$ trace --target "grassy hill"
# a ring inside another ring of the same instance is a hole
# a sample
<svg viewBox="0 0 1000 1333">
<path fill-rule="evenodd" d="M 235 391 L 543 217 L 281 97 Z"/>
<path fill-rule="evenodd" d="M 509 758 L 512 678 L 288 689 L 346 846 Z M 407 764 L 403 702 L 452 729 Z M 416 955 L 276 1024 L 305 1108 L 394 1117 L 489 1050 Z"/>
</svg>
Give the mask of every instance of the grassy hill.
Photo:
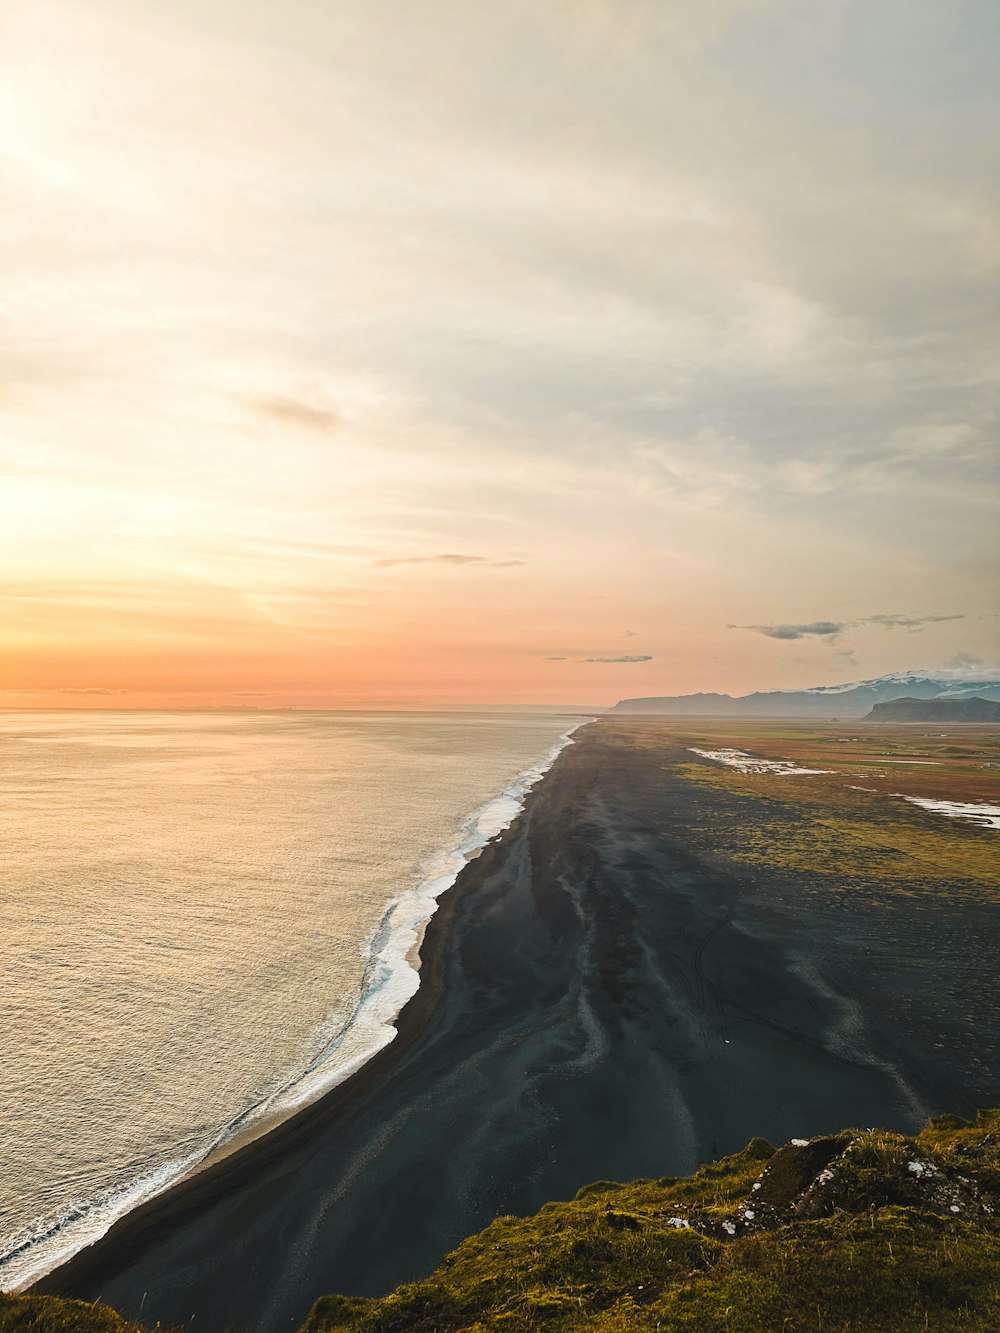
<svg viewBox="0 0 1000 1333">
<path fill-rule="evenodd" d="M 756 1138 L 741 1153 L 707 1165 L 690 1177 L 588 1185 L 570 1202 L 549 1203 L 531 1218 L 502 1218 L 458 1247 L 431 1276 L 376 1300 L 327 1295 L 316 1303 L 301 1333 L 527 1333 L 587 1329 L 618 1333 L 689 1330 L 693 1333 L 768 1333 L 810 1330 L 846 1333 L 897 1330 L 994 1330 L 1000 1323 L 1000 1111 L 990 1111 L 971 1122 L 941 1116 L 914 1139 L 879 1130 L 855 1130 L 776 1148 Z M 113 1311 L 45 1297 L 2 1297 L 0 1301 L 0 1331 L 59 1330 L 63 1333 L 134 1333 Z"/>
<path fill-rule="evenodd" d="M 947 1116 L 936 1121 L 914 1140 L 883 1131 L 849 1132 L 777 1150 L 755 1138 L 742 1153 L 704 1167 L 691 1178 L 588 1185 L 569 1203 L 552 1203 L 528 1219 L 503 1218 L 463 1244 L 427 1279 L 370 1302 L 328 1296 L 316 1303 L 304 1333 L 423 1333 L 592 1329 L 607 1333 L 682 1330 L 773 1333 L 777 1330 L 980 1330 L 1000 1328 L 1000 1112 L 983 1113 L 974 1125 Z"/>
</svg>

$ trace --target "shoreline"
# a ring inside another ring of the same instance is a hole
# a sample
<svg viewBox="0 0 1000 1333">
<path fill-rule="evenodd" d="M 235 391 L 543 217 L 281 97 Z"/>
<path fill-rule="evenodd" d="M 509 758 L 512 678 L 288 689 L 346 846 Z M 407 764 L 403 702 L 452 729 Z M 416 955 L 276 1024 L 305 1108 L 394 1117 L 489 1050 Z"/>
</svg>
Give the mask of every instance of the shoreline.
<svg viewBox="0 0 1000 1333">
<path fill-rule="evenodd" d="M 676 731 L 601 720 L 565 749 L 509 827 L 466 866 L 426 927 L 420 988 L 398 1019 L 398 1036 L 353 1077 L 267 1136 L 146 1205 L 33 1289 L 111 1305 L 127 1318 L 218 1333 L 240 1326 L 261 1333 L 293 1333 L 321 1295 L 377 1296 L 433 1271 L 447 1253 L 498 1216 L 529 1214 L 591 1182 L 683 1175 L 760 1135 L 778 1144 L 863 1123 L 910 1131 L 939 1109 L 961 1114 L 995 1102 L 995 1071 L 967 1017 L 996 1005 L 981 981 L 996 971 L 989 949 L 1000 905 L 955 894 L 916 899 L 879 871 L 845 879 L 823 859 L 812 868 L 747 865 L 738 852 L 767 826 L 783 837 L 798 818 L 794 784 L 776 778 L 760 797 L 702 779 L 709 762 L 693 757 Z M 916 992 L 935 1000 L 913 1013 Z"/>
<path fill-rule="evenodd" d="M 595 720 L 590 713 L 567 729 L 536 764 L 518 774 L 501 793 L 469 814 L 463 822 L 453 854 L 465 857 L 451 881 L 435 895 L 429 916 L 415 926 L 416 937 L 403 956 L 417 978 L 415 988 L 394 1016 L 384 1021 L 390 1034 L 382 1045 L 343 1067 L 333 1083 L 301 1104 L 261 1115 L 155 1191 L 113 1219 L 102 1233 L 8 1290 L 24 1293 L 60 1290 L 64 1282 L 92 1281 L 104 1265 L 104 1252 L 114 1250 L 116 1260 L 141 1248 L 142 1243 L 252 1171 L 254 1165 L 274 1160 L 290 1145 L 313 1134 L 327 1118 L 343 1111 L 354 1098 L 362 1096 L 407 1053 L 442 997 L 445 952 L 452 923 L 465 896 L 476 887 L 475 869 L 487 875 L 495 859 L 502 856 L 501 845 L 520 823 L 535 792 L 573 742 L 575 733 Z M 518 810 L 511 820 L 478 847 L 462 852 L 462 841 L 466 829 L 491 805 L 519 786 Z M 377 937 L 409 894 L 419 893 L 426 880 L 422 875 L 415 886 L 388 903 L 373 938 Z M 345 1031 L 365 999 L 363 992 Z M 378 954 L 371 955 L 370 965 L 378 962 Z"/>
</svg>

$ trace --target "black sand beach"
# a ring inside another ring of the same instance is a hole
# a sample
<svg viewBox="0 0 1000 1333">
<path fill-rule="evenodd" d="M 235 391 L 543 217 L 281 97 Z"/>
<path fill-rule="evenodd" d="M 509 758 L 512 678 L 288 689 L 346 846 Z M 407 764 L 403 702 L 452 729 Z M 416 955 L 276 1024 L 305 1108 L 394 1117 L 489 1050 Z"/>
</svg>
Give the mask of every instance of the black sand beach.
<svg viewBox="0 0 1000 1333">
<path fill-rule="evenodd" d="M 983 978 L 990 975 L 998 912 L 987 903 L 912 900 L 905 914 L 879 892 L 834 893 L 826 876 L 752 869 L 704 852 L 687 837 L 688 813 L 707 796 L 678 769 L 692 757 L 666 734 L 655 746 L 632 744 L 644 723 L 607 721 L 582 729 L 534 794 L 519 822 L 466 869 L 427 929 L 420 991 L 400 1018 L 398 1039 L 348 1083 L 292 1122 L 126 1219 L 103 1240 L 40 1284 L 38 1289 L 108 1301 L 124 1314 L 207 1330 L 292 1330 L 322 1292 L 374 1294 L 431 1269 L 448 1249 L 500 1213 L 530 1211 L 595 1179 L 687 1172 L 706 1159 L 735 1150 L 757 1133 L 779 1142 L 859 1123 L 913 1130 L 934 1110 L 968 1113 L 998 1096 L 981 1072 L 998 1066 L 969 1048 L 968 1027 L 977 1015 L 996 1041 L 995 1014 L 981 1013 Z M 906 999 L 925 996 L 923 1021 L 913 1023 Z"/>
</svg>

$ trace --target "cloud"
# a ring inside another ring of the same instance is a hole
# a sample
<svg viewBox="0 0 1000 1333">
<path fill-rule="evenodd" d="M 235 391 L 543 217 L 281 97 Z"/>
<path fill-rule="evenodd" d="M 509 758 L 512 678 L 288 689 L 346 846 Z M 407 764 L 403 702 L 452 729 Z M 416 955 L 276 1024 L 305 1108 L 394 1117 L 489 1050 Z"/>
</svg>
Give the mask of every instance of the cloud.
<svg viewBox="0 0 1000 1333">
<path fill-rule="evenodd" d="M 485 565 L 497 568 L 508 568 L 524 566 L 525 561 L 520 559 L 496 560 L 481 556 L 458 553 L 443 553 L 430 556 L 391 557 L 374 560 L 372 565 L 377 568 L 385 568 L 402 565 L 441 564 L 453 566 Z"/>
<path fill-rule="evenodd" d="M 855 622 L 816 621 L 798 624 L 780 624 L 776 625 L 756 624 L 741 625 L 729 624 L 726 628 L 751 630 L 771 638 L 781 640 L 797 640 L 807 637 L 816 637 L 831 640 L 840 635 Z"/>
<path fill-rule="evenodd" d="M 132 692 L 122 688 L 100 687 L 53 687 L 37 688 L 29 686 L 5 687 L 0 693 L 9 694 L 51 694 L 85 696 L 121 696 Z"/>
<path fill-rule="evenodd" d="M 989 623 L 971 623 L 993 594 L 996 409 L 989 285 L 996 260 L 993 7 L 890 0 L 887 5 L 818 6 L 800 23 L 794 5 L 712 0 L 694 7 L 643 0 L 556 0 L 439 8 L 350 0 L 334 6 L 35 2 L 5 23 L 0 69 L 18 149 L 9 163 L 18 210 L 0 210 L 5 292 L 14 316 L 3 342 L 3 580 L 37 568 L 60 589 L 123 570 L 184 582 L 165 607 L 158 590 L 82 607 L 60 591 L 14 607 L 16 639 L 118 645 L 125 630 L 154 624 L 166 672 L 191 673 L 182 644 L 195 635 L 225 658 L 251 623 L 313 679 L 400 672 L 397 692 L 413 689 L 411 658 L 429 637 L 417 585 L 446 585 L 454 597 L 442 652 L 469 653 L 460 672 L 426 672 L 434 690 L 495 690 L 487 669 L 505 635 L 528 650 L 512 693 L 528 698 L 545 641 L 628 643 L 606 608 L 645 626 L 669 622 L 691 664 L 722 654 L 725 688 L 739 692 L 768 684 L 755 636 L 774 638 L 790 671 L 853 640 L 793 622 L 753 626 L 754 640 L 721 635 L 718 588 L 781 588 L 784 601 L 721 614 L 821 607 L 847 617 L 858 600 L 967 605 L 966 646 L 989 657 Z M 866 634 L 901 652 L 920 625 L 871 624 Z M 375 627 L 402 650 L 366 662 Z M 329 642 L 311 631 L 337 625 L 337 670 L 328 674 Z M 516 550 L 533 571 L 496 578 Z M 345 543 L 328 569 L 324 536 Z M 474 548 L 497 559 L 435 557 Z M 503 604 L 483 609 L 483 585 Z"/>
<path fill-rule="evenodd" d="M 55 692 L 60 694 L 114 696 L 127 694 L 128 690 L 117 688 L 93 687 L 60 687 Z"/>
<path fill-rule="evenodd" d="M 628 638 L 635 637 L 637 636 L 637 632 L 631 630 L 627 630 L 623 636 L 623 637 Z"/>
<path fill-rule="evenodd" d="M 951 621 L 965 618 L 962 613 L 955 614 L 938 614 L 919 617 L 915 617 L 898 614 L 878 615 L 868 617 L 856 623 L 861 624 L 874 624 L 889 628 L 899 628 L 918 629 L 926 624 L 940 622 Z"/>
<path fill-rule="evenodd" d="M 652 655 L 624 655 L 615 657 L 595 657 L 580 659 L 586 663 L 615 664 L 626 664 L 647 662 L 653 660 Z"/>
<path fill-rule="evenodd" d="M 253 405 L 260 414 L 275 420 L 305 427 L 309 429 L 327 432 L 334 430 L 339 423 L 338 415 L 331 410 L 313 406 L 299 399 L 278 395 L 270 395 L 253 400 Z"/>
<path fill-rule="evenodd" d="M 564 661 L 569 660 L 564 656 L 550 656 L 545 660 L 552 661 Z"/>
<path fill-rule="evenodd" d="M 927 624 L 962 619 L 966 617 L 961 613 L 908 616 L 901 613 L 871 615 L 847 621 L 820 621 L 769 625 L 765 624 L 728 624 L 726 628 L 750 630 L 774 639 L 787 641 L 813 637 L 832 642 L 848 630 L 867 625 L 874 625 L 886 628 L 904 628 L 915 632 Z"/>
<path fill-rule="evenodd" d="M 946 668 L 964 671 L 974 671 L 985 666 L 984 660 L 976 654 L 960 651 L 944 663 Z"/>
</svg>

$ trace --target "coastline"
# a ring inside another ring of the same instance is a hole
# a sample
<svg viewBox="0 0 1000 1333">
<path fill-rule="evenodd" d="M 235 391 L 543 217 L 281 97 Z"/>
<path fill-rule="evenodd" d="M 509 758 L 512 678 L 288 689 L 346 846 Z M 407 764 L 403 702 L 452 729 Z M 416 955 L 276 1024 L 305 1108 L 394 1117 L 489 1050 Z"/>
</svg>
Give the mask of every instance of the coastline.
<svg viewBox="0 0 1000 1333">
<path fill-rule="evenodd" d="M 780 1142 L 863 1123 L 912 1130 L 933 1110 L 967 1111 L 995 1094 L 963 1073 L 955 1041 L 926 1044 L 901 1003 L 926 973 L 943 933 L 961 934 L 963 966 L 954 995 L 934 988 L 942 1033 L 972 1010 L 964 988 L 978 984 L 995 909 L 933 903 L 933 912 L 887 913 L 857 890 L 845 899 L 829 870 L 764 877 L 695 846 L 689 832 L 694 819 L 740 817 L 743 799 L 690 780 L 690 753 L 663 730 L 601 721 L 563 752 L 510 827 L 466 866 L 426 928 L 420 988 L 400 1015 L 397 1038 L 344 1084 L 265 1137 L 130 1214 L 101 1240 L 35 1286 L 35 1290 L 108 1302 L 127 1316 L 219 1332 L 235 1326 L 276 1333 L 297 1328 L 317 1296 L 334 1291 L 371 1296 L 432 1270 L 448 1250 L 500 1214 L 525 1214 L 594 1180 L 685 1174 L 701 1162 L 739 1149 L 754 1132 Z"/>
<path fill-rule="evenodd" d="M 117 1239 L 132 1218 L 138 1219 L 166 1204 L 176 1194 L 282 1130 L 357 1080 L 374 1061 L 394 1047 L 410 1023 L 403 1024 L 403 1013 L 411 1007 L 425 984 L 424 942 L 429 924 L 437 916 L 465 870 L 520 817 L 528 799 L 581 727 L 594 720 L 589 713 L 567 728 L 536 762 L 517 774 L 502 791 L 466 815 L 453 839 L 419 867 L 412 884 L 388 903 L 372 936 L 372 949 L 356 1005 L 334 1040 L 339 1043 L 369 1004 L 379 1001 L 381 987 L 373 987 L 371 978 L 381 970 L 408 991 L 400 1000 L 377 1014 L 377 1044 L 343 1065 L 337 1065 L 333 1053 L 319 1058 L 261 1104 L 248 1109 L 202 1153 L 177 1163 L 163 1179 L 141 1178 L 120 1197 L 118 1210 L 111 1204 L 106 1226 L 90 1212 L 74 1218 L 3 1257 L 3 1266 L 38 1249 L 37 1261 L 5 1291 L 33 1290 L 73 1266 L 75 1259 L 95 1247 Z M 51 1243 L 77 1223 L 90 1228 L 84 1236 L 68 1236 L 62 1251 Z M 482 828 L 485 817 L 492 816 L 487 831 Z M 306 1086 L 311 1077 L 317 1082 L 311 1090 Z"/>
<path fill-rule="evenodd" d="M 388 1074 L 414 1044 L 444 993 L 444 964 L 450 929 L 461 909 L 463 899 L 475 889 L 478 876 L 490 873 L 501 856 L 501 842 L 525 816 L 523 809 L 512 824 L 483 847 L 440 898 L 437 908 L 425 925 L 420 946 L 420 985 L 397 1016 L 394 1038 L 343 1081 L 267 1131 L 195 1168 L 115 1221 L 100 1237 L 24 1287 L 23 1291 L 67 1294 L 82 1285 L 100 1283 L 105 1272 L 141 1252 L 145 1244 L 226 1192 L 233 1184 L 250 1177 L 257 1168 L 280 1159 L 289 1148 L 309 1137 Z"/>
</svg>

